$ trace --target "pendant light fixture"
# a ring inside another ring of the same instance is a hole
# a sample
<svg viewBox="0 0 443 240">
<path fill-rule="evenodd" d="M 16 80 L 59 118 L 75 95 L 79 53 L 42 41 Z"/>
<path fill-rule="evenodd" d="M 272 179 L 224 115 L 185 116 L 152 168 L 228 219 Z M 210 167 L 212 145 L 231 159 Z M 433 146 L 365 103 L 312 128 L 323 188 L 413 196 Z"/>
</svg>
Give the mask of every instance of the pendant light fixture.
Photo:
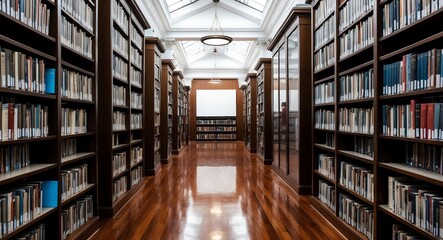
<svg viewBox="0 0 443 240">
<path fill-rule="evenodd" d="M 221 46 L 226 45 L 232 42 L 233 38 L 225 35 L 224 36 L 217 14 L 217 7 L 219 0 L 212 0 L 215 4 L 215 13 L 213 22 L 210 31 L 211 34 L 204 36 L 200 39 L 202 43 L 207 45 L 214 46 Z"/>
<path fill-rule="evenodd" d="M 217 48 L 215 47 L 213 51 L 214 53 L 214 77 L 208 82 L 211 84 L 220 84 L 221 82 L 220 78 L 218 77 L 216 64 L 217 56 L 216 58 L 217 54 Z"/>
</svg>

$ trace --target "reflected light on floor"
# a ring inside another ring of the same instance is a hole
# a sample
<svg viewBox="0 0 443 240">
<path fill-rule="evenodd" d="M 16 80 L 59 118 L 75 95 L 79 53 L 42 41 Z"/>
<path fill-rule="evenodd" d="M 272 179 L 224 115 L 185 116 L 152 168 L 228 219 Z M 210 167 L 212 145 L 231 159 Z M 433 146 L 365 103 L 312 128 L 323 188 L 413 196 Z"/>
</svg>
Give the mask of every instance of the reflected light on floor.
<svg viewBox="0 0 443 240">
<path fill-rule="evenodd" d="M 223 237 L 224 233 L 220 231 L 214 231 L 210 233 L 210 236 L 211 240 L 219 240 L 223 239 Z"/>
<path fill-rule="evenodd" d="M 218 216 L 219 216 L 223 213 L 221 207 L 219 206 L 213 206 L 212 208 L 211 206 L 210 213 Z"/>
</svg>

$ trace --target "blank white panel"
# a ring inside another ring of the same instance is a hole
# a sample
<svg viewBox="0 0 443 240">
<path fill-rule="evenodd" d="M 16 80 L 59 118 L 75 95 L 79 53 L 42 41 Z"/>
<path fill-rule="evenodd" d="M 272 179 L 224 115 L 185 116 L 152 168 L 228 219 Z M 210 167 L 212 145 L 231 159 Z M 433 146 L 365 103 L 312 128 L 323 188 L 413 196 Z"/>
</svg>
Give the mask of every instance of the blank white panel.
<svg viewBox="0 0 443 240">
<path fill-rule="evenodd" d="M 196 90 L 197 116 L 236 116 L 236 89 L 230 90 L 225 89 L 223 90 Z"/>
</svg>

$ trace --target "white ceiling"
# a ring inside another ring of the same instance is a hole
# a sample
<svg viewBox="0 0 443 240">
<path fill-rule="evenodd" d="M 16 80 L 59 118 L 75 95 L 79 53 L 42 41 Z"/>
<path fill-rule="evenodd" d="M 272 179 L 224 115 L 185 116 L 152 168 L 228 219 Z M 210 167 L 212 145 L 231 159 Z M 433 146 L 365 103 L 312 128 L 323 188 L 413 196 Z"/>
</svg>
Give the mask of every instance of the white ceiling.
<svg viewBox="0 0 443 240">
<path fill-rule="evenodd" d="M 164 40 L 167 51 L 163 57 L 168 58 L 174 58 L 176 63 L 183 72 L 186 78 L 202 78 L 211 77 L 214 73 L 214 64 L 216 63 L 218 77 L 235 78 L 242 80 L 255 64 L 260 57 L 269 57 L 270 53 L 266 49 L 267 43 L 276 32 L 292 7 L 304 1 L 296 0 L 220 0 L 217 9 L 218 18 L 224 34 L 233 37 L 234 41 L 229 45 L 217 48 L 216 56 L 213 48 L 202 44 L 199 39 L 204 35 L 208 34 L 214 19 L 215 5 L 212 0 L 137 0 L 151 27 L 147 34 L 156 36 Z"/>
</svg>

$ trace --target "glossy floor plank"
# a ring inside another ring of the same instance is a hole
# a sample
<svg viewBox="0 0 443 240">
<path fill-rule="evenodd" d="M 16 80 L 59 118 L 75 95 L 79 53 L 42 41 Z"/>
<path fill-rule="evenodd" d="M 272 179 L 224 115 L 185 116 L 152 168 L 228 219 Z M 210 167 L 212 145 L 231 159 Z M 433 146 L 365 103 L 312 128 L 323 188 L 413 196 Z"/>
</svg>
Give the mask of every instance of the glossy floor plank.
<svg viewBox="0 0 443 240">
<path fill-rule="evenodd" d="M 271 240 L 284 239 L 315 239 L 330 240 L 345 239 L 334 228 L 317 213 L 309 203 L 309 197 L 296 195 L 279 177 L 274 174 L 269 166 L 264 166 L 248 153 L 244 149 L 243 143 L 218 143 L 198 142 L 192 144 L 187 148 L 167 166 L 163 166 L 159 174 L 155 177 L 149 177 L 144 180 L 145 184 L 114 218 L 107 220 L 100 229 L 91 239 L 95 240 L 126 239 L 141 239 L 226 240 L 267 239 Z"/>
</svg>

